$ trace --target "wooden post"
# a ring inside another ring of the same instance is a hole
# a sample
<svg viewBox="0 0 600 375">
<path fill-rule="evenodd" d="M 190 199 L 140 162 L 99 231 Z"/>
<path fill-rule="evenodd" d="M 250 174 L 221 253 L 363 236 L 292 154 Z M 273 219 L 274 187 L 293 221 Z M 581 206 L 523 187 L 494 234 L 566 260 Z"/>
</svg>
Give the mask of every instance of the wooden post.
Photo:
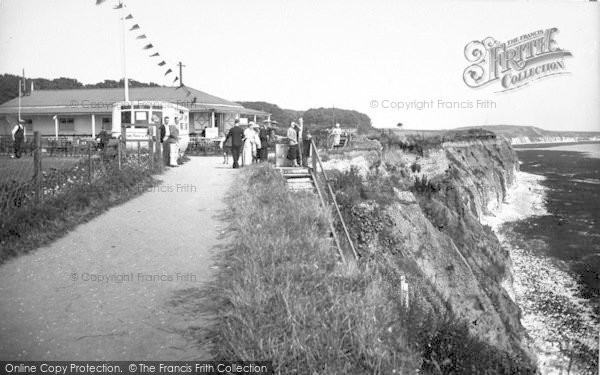
<svg viewBox="0 0 600 375">
<path fill-rule="evenodd" d="M 121 170 L 121 166 L 122 150 L 121 138 L 119 136 L 118 140 L 118 144 L 117 142 L 118 148 L 117 146 L 118 154 L 118 169 Z"/>
<path fill-rule="evenodd" d="M 92 154 L 91 141 L 87 143 L 88 147 L 88 181 L 91 185 L 92 181 L 92 167 L 93 169 L 92 163 L 93 165 L 92 158 Z"/>
<path fill-rule="evenodd" d="M 154 146 L 155 144 L 152 136 L 149 137 L 148 148 L 148 154 L 150 161 L 150 170 L 153 171 L 154 169 L 154 155 L 155 157 Z"/>
<path fill-rule="evenodd" d="M 34 143 L 35 147 L 34 152 L 34 175 L 35 195 L 34 197 L 36 205 L 40 204 L 43 198 L 42 183 L 42 175 L 41 152 L 41 139 L 39 131 L 34 131 Z"/>
<path fill-rule="evenodd" d="M 158 171 L 162 171 L 164 166 L 162 150 L 162 145 L 160 137 L 160 128 L 158 125 L 156 131 L 155 136 L 155 140 L 157 148 L 156 151 L 156 155 L 158 156 L 157 161 Z"/>
<path fill-rule="evenodd" d="M 141 164 L 140 155 L 141 157 L 140 152 L 140 140 L 138 140 L 137 143 L 137 163 L 139 168 Z"/>
</svg>

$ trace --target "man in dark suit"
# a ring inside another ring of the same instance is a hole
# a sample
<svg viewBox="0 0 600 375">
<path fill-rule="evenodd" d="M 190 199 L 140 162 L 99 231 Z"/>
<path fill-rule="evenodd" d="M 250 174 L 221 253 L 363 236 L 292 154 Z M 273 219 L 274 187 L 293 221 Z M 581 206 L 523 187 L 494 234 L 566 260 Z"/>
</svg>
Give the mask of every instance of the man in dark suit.
<svg viewBox="0 0 600 375">
<path fill-rule="evenodd" d="M 233 160 L 233 168 L 240 168 L 238 163 L 240 155 L 241 148 L 243 144 L 243 129 L 239 125 L 239 119 L 236 119 L 233 127 L 229 131 L 227 135 L 224 144 L 230 138 L 232 139 L 231 144 L 231 149 Z"/>
</svg>

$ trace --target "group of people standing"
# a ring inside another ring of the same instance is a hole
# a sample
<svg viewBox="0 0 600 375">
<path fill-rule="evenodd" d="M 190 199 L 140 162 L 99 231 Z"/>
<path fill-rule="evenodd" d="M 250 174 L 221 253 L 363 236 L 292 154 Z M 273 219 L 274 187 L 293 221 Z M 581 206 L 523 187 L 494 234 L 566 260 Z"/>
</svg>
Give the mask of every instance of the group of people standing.
<svg viewBox="0 0 600 375">
<path fill-rule="evenodd" d="M 245 166 L 254 163 L 267 161 L 268 156 L 269 134 L 265 125 L 261 126 L 251 121 L 244 129 L 240 124 L 239 119 L 236 119 L 234 125 L 222 141 L 220 146 L 223 150 L 224 158 L 224 164 L 228 164 L 228 157 L 231 152 L 233 160 L 233 168 L 240 168 L 239 160 L 241 155 L 241 166 Z"/>
<path fill-rule="evenodd" d="M 309 130 L 304 128 L 302 118 L 300 118 L 299 123 L 291 122 L 286 134 L 289 144 L 288 152 L 286 157 L 292 167 L 303 166 L 308 166 L 307 161 L 310 156 L 311 151 L 310 147 L 312 136 Z"/>
</svg>

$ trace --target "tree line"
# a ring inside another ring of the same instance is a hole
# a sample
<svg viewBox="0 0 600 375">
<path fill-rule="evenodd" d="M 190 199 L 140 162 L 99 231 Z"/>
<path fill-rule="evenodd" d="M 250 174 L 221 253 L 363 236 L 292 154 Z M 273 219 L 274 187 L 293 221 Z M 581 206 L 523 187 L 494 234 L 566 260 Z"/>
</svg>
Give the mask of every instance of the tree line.
<svg viewBox="0 0 600 375">
<path fill-rule="evenodd" d="M 123 87 L 123 79 L 118 81 L 114 80 L 107 80 L 92 84 L 84 84 L 73 78 L 62 77 L 54 79 L 36 78 L 27 78 L 23 87 L 24 93 L 30 92 L 32 82 L 35 90 L 48 90 L 71 89 L 96 88 L 118 88 Z M 18 96 L 18 90 L 19 80 L 23 80 L 21 76 L 10 74 L 2 74 L 0 77 L 0 104 L 10 100 Z M 129 84 L 130 87 L 156 87 L 161 85 L 152 82 L 146 83 L 130 79 Z"/>
<path fill-rule="evenodd" d="M 344 128 L 356 128 L 360 130 L 367 130 L 372 129 L 371 119 L 366 114 L 351 110 L 335 108 L 313 108 L 303 111 L 283 109 L 275 104 L 260 101 L 256 102 L 246 101 L 239 101 L 237 102 L 247 108 L 264 111 L 272 114 L 270 119 L 278 122 L 280 126 L 287 126 L 292 121 L 297 121 L 301 116 L 305 124 L 312 128 L 332 128 L 336 123 L 340 123 L 340 126 Z"/>
</svg>

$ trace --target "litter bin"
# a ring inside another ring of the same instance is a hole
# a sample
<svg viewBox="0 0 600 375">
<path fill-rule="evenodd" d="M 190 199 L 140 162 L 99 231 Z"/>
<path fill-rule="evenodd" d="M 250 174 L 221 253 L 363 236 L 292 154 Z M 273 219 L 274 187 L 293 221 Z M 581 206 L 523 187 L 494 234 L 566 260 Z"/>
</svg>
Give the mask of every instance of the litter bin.
<svg viewBox="0 0 600 375">
<path fill-rule="evenodd" d="M 282 143 L 278 143 L 276 144 L 275 145 L 275 163 L 276 167 L 284 167 L 288 166 L 287 153 L 288 155 L 289 145 L 287 144 Z"/>
</svg>

